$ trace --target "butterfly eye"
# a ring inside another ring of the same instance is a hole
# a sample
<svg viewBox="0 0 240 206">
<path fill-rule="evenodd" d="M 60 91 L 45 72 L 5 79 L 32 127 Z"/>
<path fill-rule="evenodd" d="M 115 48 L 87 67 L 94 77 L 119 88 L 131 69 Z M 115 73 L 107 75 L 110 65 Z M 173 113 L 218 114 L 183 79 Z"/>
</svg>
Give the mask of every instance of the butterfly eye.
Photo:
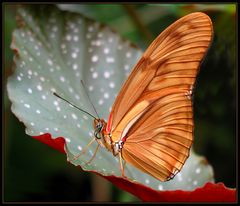
<svg viewBox="0 0 240 206">
<path fill-rule="evenodd" d="M 103 126 L 101 122 L 98 122 L 97 126 L 96 124 L 97 129 L 102 129 Z"/>
<path fill-rule="evenodd" d="M 95 138 L 97 139 L 101 139 L 102 137 L 101 130 L 97 129 L 96 129 L 94 133 Z"/>
</svg>

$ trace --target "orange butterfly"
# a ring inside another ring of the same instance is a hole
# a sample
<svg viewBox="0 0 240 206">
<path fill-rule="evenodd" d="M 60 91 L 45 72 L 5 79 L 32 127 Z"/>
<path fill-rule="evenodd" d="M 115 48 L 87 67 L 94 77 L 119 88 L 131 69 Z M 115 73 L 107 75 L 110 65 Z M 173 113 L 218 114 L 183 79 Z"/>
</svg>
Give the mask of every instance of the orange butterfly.
<svg viewBox="0 0 240 206">
<path fill-rule="evenodd" d="M 100 145 L 112 152 L 114 156 L 119 156 L 122 174 L 124 177 L 124 168 L 122 163 L 122 159 L 127 163 L 131 164 L 142 171 L 162 181 L 168 180 L 174 177 L 178 171 L 180 171 L 189 155 L 190 150 L 193 140 L 193 116 L 191 95 L 200 63 L 204 56 L 211 42 L 213 30 L 210 18 L 205 13 L 197 12 L 185 16 L 171 25 L 164 31 L 152 42 L 132 71 L 117 97 L 113 106 L 107 124 L 103 119 L 97 118 L 94 119 L 94 138 L 76 159 L 81 155 L 86 152 L 87 147 L 96 140 L 98 145 L 93 156 L 88 163 L 94 158 Z"/>
</svg>

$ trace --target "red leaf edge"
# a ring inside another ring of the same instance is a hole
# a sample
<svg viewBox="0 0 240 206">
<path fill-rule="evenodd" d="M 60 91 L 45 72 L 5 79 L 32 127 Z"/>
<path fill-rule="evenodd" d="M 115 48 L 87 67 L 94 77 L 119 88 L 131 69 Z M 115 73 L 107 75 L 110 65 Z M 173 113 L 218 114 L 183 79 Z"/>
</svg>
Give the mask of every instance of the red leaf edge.
<svg viewBox="0 0 240 206">
<path fill-rule="evenodd" d="M 63 153 L 66 153 L 64 149 L 65 141 L 66 140 L 62 137 L 58 137 L 55 139 L 51 138 L 51 134 L 47 133 L 39 136 L 32 136 L 33 138 L 38 140 L 43 143 L 46 144 L 51 147 L 57 150 L 58 150 Z"/>
<path fill-rule="evenodd" d="M 134 195 L 140 199 L 145 202 L 206 202 L 204 203 L 211 202 L 223 202 L 236 203 L 236 189 L 227 188 L 223 183 L 214 183 L 208 182 L 202 187 L 194 189 L 196 190 L 190 191 L 177 190 L 173 191 L 157 191 L 138 183 L 133 182 L 123 178 L 114 176 L 113 175 L 109 176 L 105 176 L 92 170 L 92 172 L 106 179 L 111 182 L 118 187 Z M 66 153 L 64 149 L 65 141 L 64 137 L 51 138 L 51 134 L 47 133 L 39 136 L 34 136 L 32 137 L 51 147 L 58 150 L 63 153 Z"/>
<path fill-rule="evenodd" d="M 125 179 L 113 176 L 102 176 L 100 173 L 99 175 L 110 181 L 115 185 L 124 190 L 138 197 L 143 201 L 148 202 L 206 202 L 204 203 L 213 202 L 227 202 L 232 203 L 236 202 L 236 189 L 232 189 L 228 188 L 222 183 L 215 183 L 207 182 L 204 186 L 191 191 L 176 190 L 174 191 L 157 191 L 143 185 L 136 183 L 131 182 Z"/>
</svg>

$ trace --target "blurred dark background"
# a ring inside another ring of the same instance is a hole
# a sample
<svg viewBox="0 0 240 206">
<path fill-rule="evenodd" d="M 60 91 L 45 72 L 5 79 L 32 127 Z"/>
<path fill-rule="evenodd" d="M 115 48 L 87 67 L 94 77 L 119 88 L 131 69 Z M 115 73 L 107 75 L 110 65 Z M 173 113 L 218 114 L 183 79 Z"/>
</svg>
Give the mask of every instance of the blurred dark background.
<svg viewBox="0 0 240 206">
<path fill-rule="evenodd" d="M 78 4 L 76 5 L 60 5 L 61 9 L 74 11 L 82 13 L 88 17 L 109 25 L 123 36 L 139 46 L 144 50 L 155 37 L 171 23 L 186 14 L 196 11 L 203 11 L 211 17 L 214 29 L 214 40 L 202 66 L 198 79 L 194 96 L 195 135 L 194 148 L 197 153 L 205 156 L 214 169 L 214 173 L 216 182 L 223 182 L 227 187 L 236 188 L 236 87 L 237 70 L 236 65 L 236 4 L 124 4 Z M 10 103 L 7 96 L 6 87 L 7 77 L 12 74 L 13 53 L 10 49 L 11 33 L 16 27 L 15 17 L 16 11 L 16 4 L 3 4 L 3 27 L 4 41 L 3 53 L 4 57 L 3 82 L 3 155 L 4 159 L 3 178 L 3 201 L 112 201 L 140 201 L 135 197 L 121 190 L 105 180 L 93 174 L 86 172 L 66 162 L 66 156 L 60 153 L 26 135 L 24 126 L 10 111 Z"/>
</svg>

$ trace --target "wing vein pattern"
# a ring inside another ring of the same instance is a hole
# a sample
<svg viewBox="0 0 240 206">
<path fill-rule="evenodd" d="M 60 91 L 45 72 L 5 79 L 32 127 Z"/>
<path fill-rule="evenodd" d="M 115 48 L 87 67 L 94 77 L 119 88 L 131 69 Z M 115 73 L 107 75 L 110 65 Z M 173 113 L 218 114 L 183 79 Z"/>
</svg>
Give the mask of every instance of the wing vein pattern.
<svg viewBox="0 0 240 206">
<path fill-rule="evenodd" d="M 213 30 L 211 20 L 206 14 L 200 12 L 196 12 L 185 16 L 175 22 L 162 32 L 150 45 L 132 71 L 129 77 L 123 86 L 112 108 L 111 114 L 112 118 L 111 127 L 112 137 L 113 141 L 119 141 L 122 137 L 124 129 L 128 127 L 128 131 L 124 133 L 126 141 L 122 150 L 123 159 L 144 172 L 149 174 L 161 181 L 165 181 L 174 176 L 182 167 L 189 155 L 190 148 L 193 141 L 193 113 L 191 96 L 194 85 L 201 61 L 206 53 L 212 38 Z M 133 121 L 130 126 L 128 125 L 131 120 Z"/>
</svg>

